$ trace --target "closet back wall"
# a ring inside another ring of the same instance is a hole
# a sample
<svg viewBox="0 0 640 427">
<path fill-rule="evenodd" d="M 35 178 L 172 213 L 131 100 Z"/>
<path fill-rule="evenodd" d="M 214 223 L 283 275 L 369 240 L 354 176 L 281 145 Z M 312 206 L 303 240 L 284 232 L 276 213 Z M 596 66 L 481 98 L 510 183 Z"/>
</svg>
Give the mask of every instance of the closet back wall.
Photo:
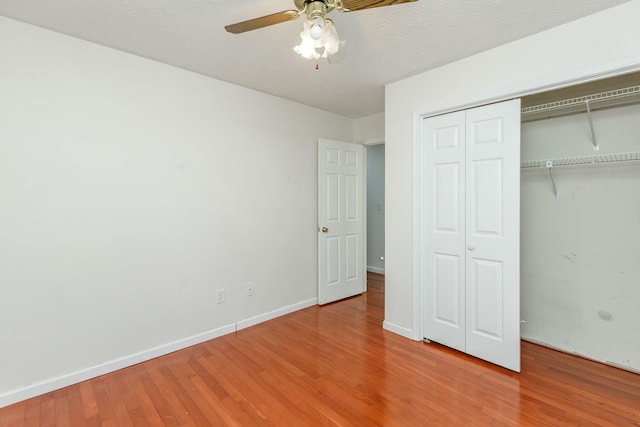
<svg viewBox="0 0 640 427">
<path fill-rule="evenodd" d="M 554 198 L 551 182 L 546 168 L 521 170 L 521 316 L 527 322 L 522 325 L 522 338 L 640 372 L 640 338 L 637 331 L 640 319 L 640 162 L 584 166 L 556 167 L 552 169 L 559 197 Z M 589 126 L 586 114 L 522 123 L 522 160 L 537 160 L 636 151 L 640 151 L 640 105 L 635 105 L 593 112 L 594 127 L 601 151 L 593 151 Z"/>
</svg>

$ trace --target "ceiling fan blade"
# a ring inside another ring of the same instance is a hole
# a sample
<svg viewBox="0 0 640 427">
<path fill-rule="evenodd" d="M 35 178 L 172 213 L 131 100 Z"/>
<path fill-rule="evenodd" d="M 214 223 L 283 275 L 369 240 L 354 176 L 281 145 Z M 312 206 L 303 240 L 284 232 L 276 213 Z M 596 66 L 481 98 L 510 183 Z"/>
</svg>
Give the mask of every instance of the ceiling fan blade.
<svg viewBox="0 0 640 427">
<path fill-rule="evenodd" d="M 241 33 L 261 28 L 293 20 L 298 18 L 301 12 L 297 10 L 288 10 L 248 20 L 225 26 L 226 31 L 235 34 Z"/>
<path fill-rule="evenodd" d="M 342 0 L 342 8 L 338 9 L 344 12 L 348 12 L 360 10 L 380 7 L 412 2 L 418 0 Z"/>
</svg>

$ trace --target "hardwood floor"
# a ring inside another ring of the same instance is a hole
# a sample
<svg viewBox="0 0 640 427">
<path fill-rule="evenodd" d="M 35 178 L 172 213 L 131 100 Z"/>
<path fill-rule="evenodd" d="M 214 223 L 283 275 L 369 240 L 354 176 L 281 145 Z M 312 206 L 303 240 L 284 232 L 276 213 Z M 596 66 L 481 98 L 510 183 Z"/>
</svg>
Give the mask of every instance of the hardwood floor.
<svg viewBox="0 0 640 427">
<path fill-rule="evenodd" d="M 367 288 L 368 292 L 372 292 L 372 291 L 380 293 L 380 292 L 384 293 L 384 275 L 368 272 L 367 275 Z M 382 299 L 382 303 L 384 303 L 384 296 Z"/>
<path fill-rule="evenodd" d="M 519 375 L 438 345 L 411 341 L 382 330 L 384 281 L 374 275 L 366 294 L 322 307 L 313 307 L 150 361 L 47 394 L 0 410 L 0 426 L 227 426 L 377 426 L 557 426 L 572 425 L 595 426 L 640 426 L 640 376 L 524 342 L 522 346 L 522 371 Z"/>
</svg>

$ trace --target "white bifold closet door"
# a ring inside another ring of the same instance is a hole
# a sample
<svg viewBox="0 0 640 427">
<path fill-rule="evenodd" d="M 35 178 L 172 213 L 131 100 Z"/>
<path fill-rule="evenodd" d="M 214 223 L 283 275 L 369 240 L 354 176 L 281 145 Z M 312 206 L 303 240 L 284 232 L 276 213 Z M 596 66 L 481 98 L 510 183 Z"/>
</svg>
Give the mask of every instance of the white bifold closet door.
<svg viewBox="0 0 640 427">
<path fill-rule="evenodd" d="M 421 236 L 421 273 L 424 296 L 424 337 L 515 371 L 520 371 L 519 215 L 520 169 L 520 99 L 423 119 L 422 157 Z"/>
</svg>

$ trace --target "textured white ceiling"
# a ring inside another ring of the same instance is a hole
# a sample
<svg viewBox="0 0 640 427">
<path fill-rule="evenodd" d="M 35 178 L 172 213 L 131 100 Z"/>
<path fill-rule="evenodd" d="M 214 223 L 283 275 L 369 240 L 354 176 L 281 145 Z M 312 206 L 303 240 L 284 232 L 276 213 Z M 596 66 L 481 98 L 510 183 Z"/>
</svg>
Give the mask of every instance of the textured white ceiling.
<svg viewBox="0 0 640 427">
<path fill-rule="evenodd" d="M 297 20 L 237 35 L 226 33 L 224 25 L 280 11 L 295 8 L 291 0 L 0 0 L 0 14 L 12 18 L 271 94 L 354 118 L 384 111 L 384 84 L 401 79 L 628 1 L 627 0 L 420 0 L 416 2 L 348 13 L 333 11 L 330 15 L 346 44 L 336 63 L 321 62 L 317 71 L 313 61 L 302 59 L 291 48 L 298 43 L 302 22 Z"/>
</svg>

